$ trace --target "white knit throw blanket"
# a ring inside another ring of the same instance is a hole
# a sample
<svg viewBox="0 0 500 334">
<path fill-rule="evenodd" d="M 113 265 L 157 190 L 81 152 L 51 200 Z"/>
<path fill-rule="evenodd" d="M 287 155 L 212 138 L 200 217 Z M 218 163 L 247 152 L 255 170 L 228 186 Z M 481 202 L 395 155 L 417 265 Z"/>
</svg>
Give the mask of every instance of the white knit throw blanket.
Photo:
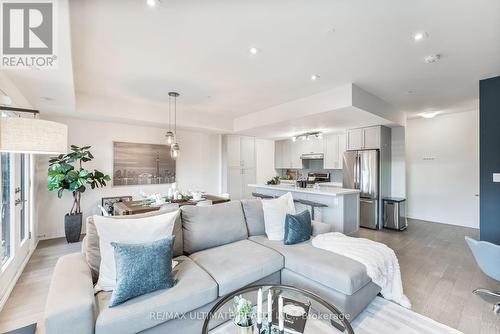
<svg viewBox="0 0 500 334">
<path fill-rule="evenodd" d="M 362 238 L 349 237 L 341 233 L 334 232 L 317 235 L 312 241 L 313 246 L 345 256 L 362 263 L 367 268 L 367 275 L 371 278 L 373 282 L 381 287 L 381 294 L 385 299 L 393 301 L 406 308 L 410 309 L 411 305 L 410 301 L 403 293 L 403 289 L 400 268 L 398 260 L 393 250 L 385 245 L 381 243 Z"/>
</svg>

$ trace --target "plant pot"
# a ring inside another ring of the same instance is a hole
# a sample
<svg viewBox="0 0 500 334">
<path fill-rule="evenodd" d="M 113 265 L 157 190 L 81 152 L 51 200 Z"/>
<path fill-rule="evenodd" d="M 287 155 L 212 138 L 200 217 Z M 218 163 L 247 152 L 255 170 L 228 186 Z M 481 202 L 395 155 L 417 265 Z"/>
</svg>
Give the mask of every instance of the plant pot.
<svg viewBox="0 0 500 334">
<path fill-rule="evenodd" d="M 80 240 L 81 231 L 82 225 L 82 213 L 78 213 L 74 214 L 66 214 L 65 217 L 64 221 L 65 225 L 65 233 L 66 239 L 68 243 L 72 243 L 79 242 Z"/>
<path fill-rule="evenodd" d="M 237 333 L 240 334 L 253 334 L 254 332 L 254 326 L 253 324 L 249 326 L 244 327 L 239 325 L 235 323 L 235 325 L 237 328 Z"/>
</svg>

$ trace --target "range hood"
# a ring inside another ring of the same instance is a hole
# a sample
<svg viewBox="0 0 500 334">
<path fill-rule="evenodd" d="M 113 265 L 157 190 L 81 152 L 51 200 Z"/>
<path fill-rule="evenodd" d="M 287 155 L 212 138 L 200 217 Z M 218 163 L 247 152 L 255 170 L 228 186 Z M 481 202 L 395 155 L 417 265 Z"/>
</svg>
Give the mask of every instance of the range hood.
<svg viewBox="0 0 500 334">
<path fill-rule="evenodd" d="M 324 154 L 322 153 L 309 153 L 305 154 L 302 154 L 300 158 L 303 160 L 320 160 L 324 159 Z"/>
</svg>

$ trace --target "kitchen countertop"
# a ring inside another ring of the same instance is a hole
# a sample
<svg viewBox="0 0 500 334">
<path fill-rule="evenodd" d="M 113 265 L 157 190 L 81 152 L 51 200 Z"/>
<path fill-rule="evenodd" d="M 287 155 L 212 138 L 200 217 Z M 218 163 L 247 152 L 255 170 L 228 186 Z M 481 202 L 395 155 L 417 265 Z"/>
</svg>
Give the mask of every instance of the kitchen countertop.
<svg viewBox="0 0 500 334">
<path fill-rule="evenodd" d="M 312 194 L 322 195 L 329 196 L 339 196 L 353 194 L 358 194 L 360 191 L 356 189 L 350 189 L 338 187 L 327 186 L 316 190 L 312 188 L 299 188 L 294 186 L 286 185 L 267 185 L 249 184 L 248 186 L 250 187 L 268 189 L 274 190 L 294 192 Z"/>
</svg>

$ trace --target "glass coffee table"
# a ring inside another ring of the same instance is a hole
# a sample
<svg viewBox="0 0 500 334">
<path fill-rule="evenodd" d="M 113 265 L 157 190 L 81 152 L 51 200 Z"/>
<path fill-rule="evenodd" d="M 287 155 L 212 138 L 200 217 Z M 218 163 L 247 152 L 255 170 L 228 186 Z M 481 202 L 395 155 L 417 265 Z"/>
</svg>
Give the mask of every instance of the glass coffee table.
<svg viewBox="0 0 500 334">
<path fill-rule="evenodd" d="M 224 297 L 216 303 L 210 311 L 205 319 L 202 332 L 204 334 L 239 334 L 239 328 L 233 323 L 234 315 L 234 297 L 241 296 L 256 305 L 258 290 L 261 288 L 263 292 L 263 301 L 262 305 L 263 319 L 264 324 L 261 333 L 270 333 L 264 330 L 267 326 L 267 298 L 269 289 L 272 293 L 274 302 L 279 294 L 292 303 L 299 302 L 295 305 L 307 305 L 308 310 L 305 322 L 304 334 L 323 334 L 338 333 L 355 334 L 348 320 L 348 316 L 344 316 L 336 307 L 327 302 L 317 295 L 311 292 L 302 289 L 284 285 L 256 285 L 240 289 Z M 274 324 L 271 334 L 278 333 L 278 327 Z M 258 333 L 256 324 L 253 329 L 253 334 Z M 289 308 L 285 310 L 296 310 L 296 308 Z M 286 327 L 284 333 L 289 333 Z M 276 318 L 276 314 L 273 314 L 273 318 Z M 248 333 L 252 333 L 251 329 Z"/>
</svg>

